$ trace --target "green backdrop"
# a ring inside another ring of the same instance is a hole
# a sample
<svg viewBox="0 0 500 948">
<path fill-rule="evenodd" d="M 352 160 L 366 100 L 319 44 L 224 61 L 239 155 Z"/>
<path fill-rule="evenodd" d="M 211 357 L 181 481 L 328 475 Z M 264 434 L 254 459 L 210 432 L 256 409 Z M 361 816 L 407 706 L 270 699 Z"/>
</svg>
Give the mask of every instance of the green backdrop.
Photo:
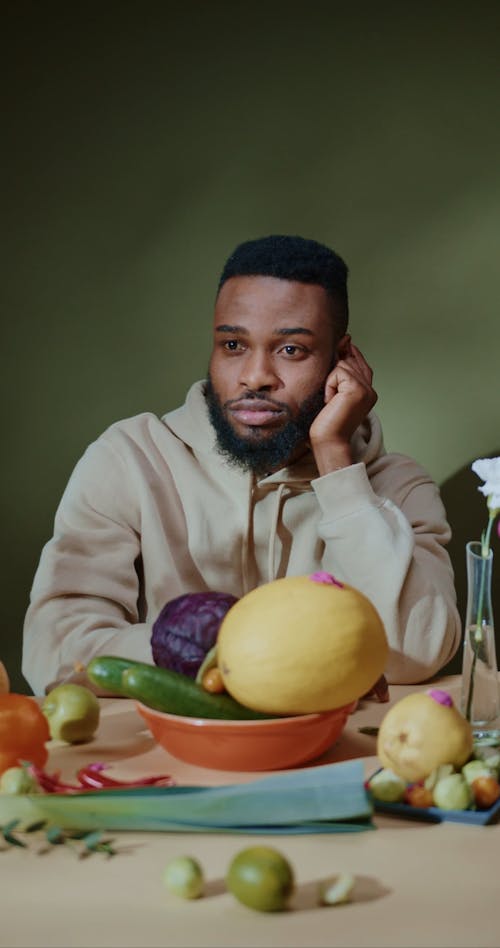
<svg viewBox="0 0 500 948">
<path fill-rule="evenodd" d="M 19 0 L 3 3 L 1 27 L 3 166 L 2 237 L 2 575 L 1 655 L 17 690 L 28 690 L 20 672 L 22 622 L 41 546 L 50 535 L 55 508 L 73 466 L 89 442 L 114 420 L 148 409 L 161 413 L 181 402 L 188 384 L 205 373 L 214 290 L 223 262 L 238 241 L 273 232 L 297 233 L 330 243 L 350 264 L 351 333 L 374 366 L 387 447 L 415 455 L 441 484 L 472 459 L 500 448 L 497 401 L 498 319 L 498 226 L 500 217 L 498 44 L 500 9 L 498 2 L 301 3 L 270 0 L 244 5 L 216 0 L 177 3 L 145 2 L 30 3 Z M 453 513 L 467 509 L 478 484 L 472 474 Z M 480 506 L 475 533 L 484 525 Z"/>
</svg>

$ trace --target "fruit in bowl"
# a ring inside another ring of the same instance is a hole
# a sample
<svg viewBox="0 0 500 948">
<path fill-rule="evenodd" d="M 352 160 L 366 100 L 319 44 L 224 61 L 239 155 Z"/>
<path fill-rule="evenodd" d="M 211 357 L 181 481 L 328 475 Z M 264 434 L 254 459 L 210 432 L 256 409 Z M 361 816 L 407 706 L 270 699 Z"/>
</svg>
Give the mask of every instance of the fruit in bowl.
<svg viewBox="0 0 500 948">
<path fill-rule="evenodd" d="M 213 614 L 197 645 L 196 664 L 187 675 L 171 668 L 104 656 L 91 660 L 86 671 L 93 684 L 136 700 L 138 709 L 158 742 L 176 757 L 201 766 L 227 770 L 261 770 L 284 769 L 305 763 L 321 755 L 339 736 L 358 699 L 376 685 L 384 669 L 389 649 L 383 624 L 373 604 L 359 591 L 335 579 L 330 573 L 321 573 L 275 580 L 257 588 L 230 605 L 224 599 L 225 614 L 217 628 L 216 645 L 210 645 L 214 635 Z M 224 693 L 204 686 L 204 673 L 219 670 Z M 195 634 L 186 627 L 186 639 L 181 635 L 183 657 L 187 656 L 186 645 Z M 183 631 L 182 614 L 174 636 Z M 172 649 L 171 629 L 168 625 L 168 645 Z M 221 619 L 218 603 L 216 625 Z M 195 622 L 196 636 L 202 626 Z M 193 605 L 191 596 L 188 602 L 190 611 Z"/>
<path fill-rule="evenodd" d="M 338 739 L 356 702 L 323 712 L 290 716 L 273 716 L 253 710 L 239 703 L 228 694 L 211 694 L 191 678 L 161 667 L 110 656 L 93 658 L 87 667 L 87 675 L 92 682 L 102 688 L 105 681 L 113 692 L 136 700 L 136 706 L 158 743 L 174 756 L 195 765 L 224 770 L 259 771 L 284 769 L 305 763 L 321 755 Z"/>
<path fill-rule="evenodd" d="M 348 704 L 369 692 L 384 671 L 389 649 L 383 623 L 373 604 L 359 590 L 337 580 L 329 573 L 319 572 L 308 576 L 284 577 L 255 588 L 235 603 L 223 618 L 217 637 L 217 662 L 226 689 L 239 703 L 268 714 L 303 714 L 326 711 Z"/>
</svg>

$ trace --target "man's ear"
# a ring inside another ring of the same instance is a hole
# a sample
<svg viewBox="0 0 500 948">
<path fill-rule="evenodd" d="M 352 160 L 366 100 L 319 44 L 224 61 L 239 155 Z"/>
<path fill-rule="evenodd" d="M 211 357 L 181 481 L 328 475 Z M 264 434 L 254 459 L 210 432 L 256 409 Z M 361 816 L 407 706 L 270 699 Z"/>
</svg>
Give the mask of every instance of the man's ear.
<svg viewBox="0 0 500 948">
<path fill-rule="evenodd" d="M 351 344 L 351 338 L 350 334 L 346 333 L 338 342 L 336 348 L 336 361 L 344 358 L 350 354 Z"/>
</svg>

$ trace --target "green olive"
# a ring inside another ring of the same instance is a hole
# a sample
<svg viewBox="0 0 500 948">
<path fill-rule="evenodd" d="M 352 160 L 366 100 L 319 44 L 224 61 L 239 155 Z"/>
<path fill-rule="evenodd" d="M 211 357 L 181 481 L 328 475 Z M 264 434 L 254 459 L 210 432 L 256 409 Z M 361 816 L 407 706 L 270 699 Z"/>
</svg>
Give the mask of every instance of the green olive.
<svg viewBox="0 0 500 948">
<path fill-rule="evenodd" d="M 166 866 L 163 876 L 163 880 L 168 890 L 179 897 L 187 899 L 196 899 L 202 895 L 204 887 L 204 876 L 202 868 L 197 860 L 189 856 L 179 856 L 174 859 Z"/>
</svg>

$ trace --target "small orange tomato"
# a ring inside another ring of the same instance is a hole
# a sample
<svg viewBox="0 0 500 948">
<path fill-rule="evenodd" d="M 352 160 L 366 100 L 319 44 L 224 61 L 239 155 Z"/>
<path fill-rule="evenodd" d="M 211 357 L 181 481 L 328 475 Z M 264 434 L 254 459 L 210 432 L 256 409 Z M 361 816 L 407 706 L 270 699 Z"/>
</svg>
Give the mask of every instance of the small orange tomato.
<svg viewBox="0 0 500 948">
<path fill-rule="evenodd" d="M 494 776 L 482 776 L 476 778 L 471 785 L 475 803 L 481 809 L 486 809 L 493 805 L 500 796 L 500 785 Z"/>
<path fill-rule="evenodd" d="M 48 753 L 45 743 L 50 737 L 48 721 L 33 697 L 11 693 L 0 695 L 0 775 L 10 767 L 17 766 L 24 760 L 32 763 L 39 767 L 43 767 L 47 761 Z"/>
<path fill-rule="evenodd" d="M 210 669 L 203 675 L 202 682 L 202 687 L 207 691 L 211 693 L 223 693 L 226 689 L 219 668 L 215 666 Z"/>
<path fill-rule="evenodd" d="M 406 803 L 412 806 L 426 808 L 434 804 L 433 796 L 431 790 L 420 784 L 413 784 L 406 789 L 404 798 Z"/>
</svg>

